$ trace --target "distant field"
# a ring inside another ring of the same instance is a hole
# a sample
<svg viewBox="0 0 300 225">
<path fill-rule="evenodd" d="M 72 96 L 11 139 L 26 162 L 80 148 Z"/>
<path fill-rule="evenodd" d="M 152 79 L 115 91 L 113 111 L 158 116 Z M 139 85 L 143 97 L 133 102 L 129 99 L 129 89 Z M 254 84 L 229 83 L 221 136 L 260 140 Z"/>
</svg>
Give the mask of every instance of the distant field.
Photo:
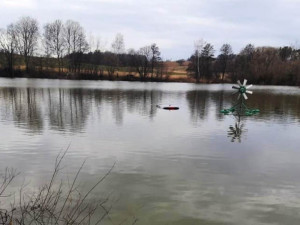
<svg viewBox="0 0 300 225">
<path fill-rule="evenodd" d="M 170 80 L 176 80 L 189 81 L 190 79 L 188 76 L 187 72 L 188 62 L 184 62 L 181 66 L 177 62 L 169 61 L 164 63 L 165 69 L 164 68 L 165 72 L 164 77 L 168 76 Z M 120 67 L 119 70 L 115 71 L 114 76 L 120 76 L 120 77 L 128 75 L 129 73 L 137 77 L 140 75 L 136 72 L 131 71 L 133 70 L 132 68 L 124 67 Z M 43 70 L 46 70 L 59 73 L 59 69 L 56 67 L 43 67 Z M 14 68 L 16 69 L 25 70 L 25 65 L 19 65 Z M 108 75 L 107 71 L 105 70 L 105 66 L 99 66 L 102 67 L 103 75 Z M 65 68 L 61 68 L 62 72 L 66 73 L 68 72 L 68 68 L 64 67 Z M 84 72 L 85 70 L 84 66 L 85 67 L 90 67 L 90 65 L 83 65 L 82 68 Z M 36 69 L 40 71 L 41 68 L 37 66 Z"/>
<path fill-rule="evenodd" d="M 181 65 L 180 65 L 176 62 L 165 62 L 165 66 L 168 68 L 169 72 L 169 76 L 179 78 L 177 77 L 182 77 L 187 78 L 188 76 L 187 71 L 186 71 L 188 66 L 188 62 L 185 62 Z"/>
</svg>

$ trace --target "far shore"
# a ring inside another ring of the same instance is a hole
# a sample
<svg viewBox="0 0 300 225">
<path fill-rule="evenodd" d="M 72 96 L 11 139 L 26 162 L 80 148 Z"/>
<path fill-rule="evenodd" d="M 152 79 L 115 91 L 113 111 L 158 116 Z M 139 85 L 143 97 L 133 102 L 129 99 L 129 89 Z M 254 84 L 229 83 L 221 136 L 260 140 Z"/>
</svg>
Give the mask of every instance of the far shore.
<svg viewBox="0 0 300 225">
<path fill-rule="evenodd" d="M 60 73 L 62 74 L 56 73 L 40 73 L 34 72 L 30 74 L 22 73 L 17 71 L 15 76 L 9 76 L 0 72 L 0 78 L 21 78 L 42 79 L 46 79 L 69 80 L 93 80 L 114 81 L 118 81 L 141 82 L 154 82 L 177 83 L 187 83 L 210 84 L 227 84 L 234 83 L 236 82 L 229 79 L 222 80 L 220 79 L 211 79 L 213 80 L 202 79 L 198 82 L 193 78 L 188 76 L 180 75 L 181 76 L 176 75 L 164 76 L 162 78 L 152 77 L 151 76 L 141 79 L 139 76 L 130 74 L 124 75 L 126 74 L 116 75 L 113 77 L 106 75 L 84 74 L 85 73 L 76 74 Z M 261 85 L 292 86 L 296 86 L 298 85 L 282 84 L 276 84 L 260 83 L 251 82 L 252 84 Z"/>
<path fill-rule="evenodd" d="M 42 70 L 44 71 L 33 70 L 29 73 L 27 73 L 23 70 L 14 70 L 14 76 L 9 76 L 9 74 L 2 71 L 0 71 L 0 77 L 9 78 L 27 78 L 50 79 L 74 80 L 96 80 L 119 81 L 129 81 L 152 82 L 167 82 L 190 83 L 196 83 L 196 80 L 188 75 L 187 73 L 179 75 L 175 74 L 164 75 L 159 77 L 157 76 L 151 76 L 151 74 L 144 78 L 142 78 L 136 73 L 125 73 L 121 71 L 120 72 L 116 72 L 113 76 L 109 76 L 109 75 L 105 73 L 101 74 L 81 73 L 74 73 L 50 71 Z M 203 83 L 207 84 L 212 83 L 232 83 L 228 80 L 223 82 L 221 80 L 215 79 L 213 80 L 201 79 L 198 83 Z"/>
</svg>

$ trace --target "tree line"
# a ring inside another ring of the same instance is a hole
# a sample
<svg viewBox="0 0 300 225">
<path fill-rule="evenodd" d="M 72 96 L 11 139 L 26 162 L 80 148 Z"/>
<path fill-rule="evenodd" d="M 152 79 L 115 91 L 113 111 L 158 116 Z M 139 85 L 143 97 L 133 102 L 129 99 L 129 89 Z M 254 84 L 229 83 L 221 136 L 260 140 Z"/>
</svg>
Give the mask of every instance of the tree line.
<svg viewBox="0 0 300 225">
<path fill-rule="evenodd" d="M 273 47 L 256 47 L 252 44 L 248 44 L 237 54 L 233 53 L 231 45 L 227 43 L 223 44 L 219 50 L 220 54 L 214 58 L 215 51 L 213 45 L 202 40 L 195 42 L 195 48 L 194 52 L 189 59 L 188 72 L 190 76 L 194 78 L 196 82 L 207 81 L 230 82 L 234 82 L 239 79 L 246 79 L 255 84 L 288 85 L 300 85 L 300 49 L 294 48 L 296 47 L 286 46 L 277 48 Z"/>
<path fill-rule="evenodd" d="M 79 22 L 69 20 L 65 22 L 57 20 L 47 23 L 41 29 L 36 19 L 29 17 L 22 17 L 17 22 L 9 24 L 5 29 L 0 29 L 0 76 L 18 77 L 23 76 L 35 77 L 81 79 L 121 79 L 134 80 L 138 79 L 143 81 L 150 80 L 154 81 L 167 80 L 170 75 L 169 64 L 161 58 L 160 48 L 155 43 L 142 47 L 137 50 L 133 49 L 125 50 L 125 45 L 123 35 L 118 33 L 112 42 L 110 51 L 101 51 L 98 40 L 95 46 L 87 37 L 84 29 Z M 273 84 L 300 85 L 300 49 L 290 46 L 278 47 L 256 47 L 251 44 L 246 45 L 238 54 L 233 53 L 231 45 L 227 43 L 223 44 L 219 50 L 219 54 L 215 56 L 215 49 L 213 45 L 201 39 L 195 42 L 194 53 L 186 60 L 177 60 L 178 65 L 182 66 L 187 60 L 188 64 L 186 70 L 188 77 L 185 81 L 194 82 L 234 82 L 239 79 L 248 79 L 251 83 L 262 84 Z"/>
<path fill-rule="evenodd" d="M 22 17 L 15 23 L 8 25 L 6 29 L 0 29 L 0 65 L 2 65 L 2 69 L 1 73 L 11 77 L 19 76 L 21 72 L 29 75 L 36 74 L 40 75 L 51 74 L 68 77 L 73 77 L 85 75 L 89 78 L 100 78 L 106 76 L 111 80 L 118 76 L 118 72 L 125 70 L 131 79 L 135 77 L 130 73 L 137 73 L 141 80 L 154 79 L 162 79 L 165 70 L 163 62 L 160 56 L 161 52 L 155 43 L 142 47 L 138 50 L 130 49 L 126 53 L 123 35 L 118 33 L 113 41 L 111 45 L 111 51 L 102 52 L 99 48 L 99 43 L 97 43 L 96 49 L 92 51 L 90 44 L 89 44 L 83 27 L 78 22 L 70 20 L 65 22 L 58 20 L 45 24 L 41 32 L 37 20 L 30 17 Z"/>
</svg>

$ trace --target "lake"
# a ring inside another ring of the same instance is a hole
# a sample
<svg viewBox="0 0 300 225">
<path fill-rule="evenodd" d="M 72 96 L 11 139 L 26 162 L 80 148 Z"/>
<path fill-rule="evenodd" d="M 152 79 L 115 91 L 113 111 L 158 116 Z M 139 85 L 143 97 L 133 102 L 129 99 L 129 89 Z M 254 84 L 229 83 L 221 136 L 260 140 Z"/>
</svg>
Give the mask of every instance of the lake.
<svg viewBox="0 0 300 225">
<path fill-rule="evenodd" d="M 248 95 L 247 106 L 260 109 L 260 113 L 250 117 L 243 117 L 239 125 L 241 132 L 236 132 L 236 117 L 221 114 L 220 110 L 232 106 L 236 99 L 230 84 L 215 84 L 155 83 L 94 81 L 80 81 L 25 79 L 10 79 L 0 78 L 0 172 L 8 167 L 17 169 L 21 173 L 12 185 L 12 189 L 25 181 L 28 188 L 35 189 L 49 180 L 57 155 L 70 146 L 63 163 L 62 176 L 73 178 L 84 159 L 86 161 L 78 181 L 83 190 L 105 174 L 115 164 L 113 170 L 95 191 L 93 197 L 109 196 L 109 203 L 112 207 L 110 215 L 102 224 L 139 224 L 143 225 L 170 224 L 174 225 L 209 224 L 217 225 L 222 224 L 250 225 L 259 224 L 300 224 L 300 88 L 281 86 L 253 86 L 253 95 Z M 156 107 L 170 104 L 180 106 L 180 110 L 170 111 Z"/>
</svg>

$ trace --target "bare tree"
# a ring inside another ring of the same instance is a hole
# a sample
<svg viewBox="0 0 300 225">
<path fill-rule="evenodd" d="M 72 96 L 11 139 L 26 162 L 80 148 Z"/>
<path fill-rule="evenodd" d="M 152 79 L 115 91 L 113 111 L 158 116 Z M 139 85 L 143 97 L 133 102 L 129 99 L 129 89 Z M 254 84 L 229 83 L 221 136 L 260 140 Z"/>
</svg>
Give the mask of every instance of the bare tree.
<svg viewBox="0 0 300 225">
<path fill-rule="evenodd" d="M 135 57 L 136 60 L 135 61 L 136 69 L 140 76 L 141 80 L 145 80 L 147 78 L 151 68 L 150 64 L 151 56 L 151 46 L 147 46 L 140 48 Z"/>
<path fill-rule="evenodd" d="M 13 77 L 14 75 L 14 68 L 15 56 L 17 49 L 17 42 L 15 26 L 12 24 L 8 26 L 6 30 L 2 29 L 1 31 L 0 29 L 0 51 L 1 49 L 4 53 L 6 59 L 9 75 Z"/>
<path fill-rule="evenodd" d="M 105 50 L 105 48 L 107 44 L 105 41 L 104 42 L 100 36 L 96 36 L 91 32 L 90 31 L 88 38 L 88 52 L 92 52 L 99 51 L 104 52 Z"/>
<path fill-rule="evenodd" d="M 203 77 L 210 79 L 211 77 L 212 72 L 211 67 L 212 61 L 214 54 L 214 50 L 213 45 L 209 44 L 211 43 L 206 43 L 202 40 L 200 40 L 196 47 L 195 53 L 191 56 L 189 65 L 188 66 L 187 70 L 190 74 L 196 81 L 198 83 L 200 80 L 200 74 L 202 78 Z"/>
<path fill-rule="evenodd" d="M 50 44 L 49 46 L 48 42 L 45 37 L 43 37 L 42 44 L 43 49 L 44 53 L 46 68 L 48 70 L 50 65 L 50 61 L 51 55 Z"/>
<path fill-rule="evenodd" d="M 49 54 L 49 52 L 57 57 L 59 72 L 60 74 L 63 63 L 63 58 L 65 50 L 66 44 L 64 37 L 64 26 L 61 20 L 55 20 L 55 21 L 51 23 L 47 23 L 44 27 L 44 39 L 47 53 Z"/>
<path fill-rule="evenodd" d="M 77 52 L 81 52 L 83 53 L 87 52 L 88 48 L 89 50 L 88 42 L 86 40 L 86 36 L 83 29 L 82 29 L 80 33 L 78 34 L 77 47 Z"/>
<path fill-rule="evenodd" d="M 26 69 L 27 74 L 29 71 L 30 58 L 33 56 L 35 51 L 37 50 L 38 44 L 39 31 L 38 24 L 37 20 L 34 19 L 30 17 L 22 17 L 16 24 L 15 26 L 17 39 L 18 43 L 18 48 L 21 55 L 24 56 L 24 57 Z"/>
<path fill-rule="evenodd" d="M 87 51 L 88 49 L 88 45 L 84 31 L 84 30 L 79 23 L 74 21 L 68 20 L 65 25 L 65 41 L 66 41 L 68 57 L 70 58 L 70 62 L 69 69 L 75 72 L 77 71 L 80 72 L 80 67 L 83 53 Z"/>
<path fill-rule="evenodd" d="M 97 39 L 95 44 L 95 37 L 92 32 L 90 32 L 88 38 L 88 52 L 92 52 L 96 50 L 100 50 L 96 48 L 98 48 L 98 46 Z"/>
<path fill-rule="evenodd" d="M 103 40 L 100 36 L 97 36 L 96 41 L 96 50 L 103 52 L 106 51 L 107 45 L 108 44 L 107 40 Z"/>
<path fill-rule="evenodd" d="M 201 53 L 203 49 L 206 44 L 206 42 L 202 39 L 200 39 L 194 42 L 195 56 L 196 71 L 195 76 L 197 82 L 199 82 L 200 78 L 200 61 Z"/>
<path fill-rule="evenodd" d="M 117 33 L 115 38 L 111 45 L 113 53 L 117 54 L 121 54 L 125 52 L 125 48 L 124 39 L 123 35 L 121 33 Z"/>
<path fill-rule="evenodd" d="M 65 39 L 67 46 L 67 54 L 70 55 L 75 49 L 74 42 L 76 43 L 77 36 L 81 29 L 81 27 L 79 23 L 71 20 L 68 20 L 65 24 Z"/>
</svg>

